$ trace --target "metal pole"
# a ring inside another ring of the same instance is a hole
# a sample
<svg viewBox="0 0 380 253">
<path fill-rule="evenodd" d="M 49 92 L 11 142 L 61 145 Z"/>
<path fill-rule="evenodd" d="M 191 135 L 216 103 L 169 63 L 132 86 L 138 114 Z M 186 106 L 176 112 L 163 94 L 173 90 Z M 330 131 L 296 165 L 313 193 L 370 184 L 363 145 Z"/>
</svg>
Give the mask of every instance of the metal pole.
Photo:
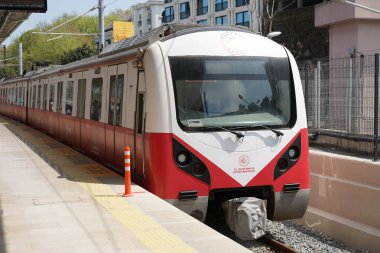
<svg viewBox="0 0 380 253">
<path fill-rule="evenodd" d="M 18 57 L 19 65 L 19 75 L 22 76 L 23 74 L 23 54 L 22 43 L 19 43 L 19 59 Z"/>
<path fill-rule="evenodd" d="M 3 48 L 4 64 L 5 67 L 6 64 L 6 45 L 4 45 Z"/>
<path fill-rule="evenodd" d="M 317 99 L 317 128 L 320 129 L 320 125 L 321 107 L 321 101 L 320 103 L 321 97 L 320 95 L 321 91 L 321 63 L 319 60 L 317 63 L 317 95 L 316 93 Z"/>
<path fill-rule="evenodd" d="M 99 51 L 102 51 L 104 46 L 105 46 L 105 42 L 104 25 L 104 11 L 103 0 L 98 0 L 99 19 Z"/>
<path fill-rule="evenodd" d="M 348 125 L 348 129 L 347 130 L 349 134 L 351 132 L 352 114 L 352 94 L 353 76 L 353 59 L 354 58 L 350 57 L 350 61 L 349 78 L 349 84 L 347 97 L 348 99 L 346 119 L 346 122 L 349 124 L 346 124 L 346 128 Z"/>
<path fill-rule="evenodd" d="M 374 88 L 375 92 L 374 99 L 374 161 L 378 161 L 378 155 L 379 157 L 378 150 L 378 122 L 379 114 L 378 110 L 379 102 L 379 55 L 377 52 L 375 55 L 375 69 Z"/>
</svg>

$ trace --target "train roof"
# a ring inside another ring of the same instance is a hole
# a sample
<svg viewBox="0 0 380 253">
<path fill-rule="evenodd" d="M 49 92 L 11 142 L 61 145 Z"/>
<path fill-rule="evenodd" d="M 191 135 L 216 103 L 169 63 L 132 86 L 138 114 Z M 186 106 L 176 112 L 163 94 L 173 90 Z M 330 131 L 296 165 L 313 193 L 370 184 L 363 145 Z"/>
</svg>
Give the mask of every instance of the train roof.
<svg viewBox="0 0 380 253">
<path fill-rule="evenodd" d="M 124 57 L 128 57 L 135 56 L 138 51 L 133 49 L 141 48 L 143 49 L 157 41 L 164 41 L 174 37 L 196 32 L 213 31 L 218 31 L 222 30 L 229 31 L 237 31 L 251 33 L 253 32 L 244 27 L 217 26 L 213 25 L 191 24 L 172 24 L 158 27 L 148 32 L 133 36 L 120 41 L 106 48 L 100 54 L 64 65 L 56 65 L 42 68 L 36 71 L 32 71 L 21 77 L 17 78 L 18 82 L 27 79 L 42 78 L 57 73 L 66 73 L 71 72 L 79 68 L 85 68 L 115 60 L 121 59 Z M 5 83 L 14 81 L 16 79 L 10 79 L 5 81 Z"/>
</svg>

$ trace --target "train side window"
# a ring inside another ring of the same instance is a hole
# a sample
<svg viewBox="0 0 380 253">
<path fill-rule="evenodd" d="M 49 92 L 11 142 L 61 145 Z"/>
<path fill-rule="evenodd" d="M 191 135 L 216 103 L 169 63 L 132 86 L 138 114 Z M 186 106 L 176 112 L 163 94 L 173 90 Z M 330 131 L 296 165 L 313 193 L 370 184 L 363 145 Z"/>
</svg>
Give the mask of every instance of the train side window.
<svg viewBox="0 0 380 253">
<path fill-rule="evenodd" d="M 12 104 L 16 104 L 16 88 L 14 88 L 16 87 L 12 88 Z"/>
<path fill-rule="evenodd" d="M 78 82 L 78 87 L 77 106 L 77 117 L 78 117 L 83 119 L 85 115 L 85 110 L 86 92 L 86 79 L 79 79 Z"/>
<path fill-rule="evenodd" d="M 22 105 L 23 104 L 22 95 L 22 87 L 18 87 L 18 91 L 17 94 L 18 92 L 17 99 L 17 105 Z"/>
<path fill-rule="evenodd" d="M 144 125 L 144 106 L 145 94 L 143 93 L 139 93 L 138 96 L 137 114 L 137 129 L 136 127 L 137 134 L 142 134 Z"/>
<path fill-rule="evenodd" d="M 36 92 L 36 86 L 33 86 L 32 91 L 31 106 L 33 108 L 35 108 Z"/>
<path fill-rule="evenodd" d="M 72 110 L 73 104 L 72 106 L 73 94 L 73 89 L 74 83 L 73 81 L 69 81 L 67 82 L 66 93 L 66 100 L 65 111 L 66 115 L 72 115 Z"/>
<path fill-rule="evenodd" d="M 57 97 L 57 110 L 55 110 L 59 113 L 62 113 L 62 104 L 63 88 L 63 82 L 58 82 Z"/>
<path fill-rule="evenodd" d="M 91 99 L 90 118 L 92 120 L 99 121 L 101 118 L 102 98 L 102 90 L 103 78 L 95 78 L 93 79 L 92 80 L 91 95 Z"/>
<path fill-rule="evenodd" d="M 46 110 L 47 100 L 47 84 L 44 84 L 43 87 L 43 98 L 42 109 L 45 110 Z"/>
<path fill-rule="evenodd" d="M 122 120 L 123 97 L 124 77 L 124 75 L 113 75 L 111 76 L 110 77 L 110 89 L 109 106 L 108 119 L 108 123 L 113 125 L 120 126 L 121 126 Z"/>
<path fill-rule="evenodd" d="M 53 111 L 54 106 L 54 102 L 55 88 L 55 84 L 50 84 L 50 88 L 49 101 L 49 111 Z"/>
<path fill-rule="evenodd" d="M 37 95 L 37 99 L 36 108 L 39 109 L 40 109 L 41 103 L 41 97 L 42 85 L 38 85 Z"/>
</svg>

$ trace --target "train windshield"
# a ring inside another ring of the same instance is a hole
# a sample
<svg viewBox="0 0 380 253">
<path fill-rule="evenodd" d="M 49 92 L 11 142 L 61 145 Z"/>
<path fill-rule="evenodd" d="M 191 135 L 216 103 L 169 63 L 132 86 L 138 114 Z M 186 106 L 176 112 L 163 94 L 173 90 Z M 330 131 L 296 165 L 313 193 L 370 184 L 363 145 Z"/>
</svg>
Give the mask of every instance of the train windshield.
<svg viewBox="0 0 380 253">
<path fill-rule="evenodd" d="M 294 112 L 295 101 L 288 58 L 258 57 L 229 57 L 185 56 L 183 57 L 169 57 L 173 80 L 176 104 L 177 120 L 181 127 L 188 130 L 196 130 L 197 128 L 230 127 L 243 128 L 258 127 L 263 125 L 275 128 L 289 126 L 295 117 Z"/>
</svg>

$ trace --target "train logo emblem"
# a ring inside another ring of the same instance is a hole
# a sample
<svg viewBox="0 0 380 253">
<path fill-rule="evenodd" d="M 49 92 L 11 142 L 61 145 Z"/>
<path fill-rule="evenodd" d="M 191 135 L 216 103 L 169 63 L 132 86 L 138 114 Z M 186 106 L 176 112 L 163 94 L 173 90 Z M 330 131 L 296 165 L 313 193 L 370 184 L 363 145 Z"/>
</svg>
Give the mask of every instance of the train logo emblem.
<svg viewBox="0 0 380 253">
<path fill-rule="evenodd" d="M 222 34 L 220 39 L 221 43 L 221 44 L 226 51 L 233 55 L 238 56 L 244 55 L 247 50 L 246 44 L 246 40 L 244 36 L 240 34 L 232 32 L 227 32 Z"/>
<path fill-rule="evenodd" d="M 246 155 L 243 155 L 239 157 L 239 165 L 242 167 L 248 167 L 248 166 L 250 162 L 250 158 Z"/>
</svg>

